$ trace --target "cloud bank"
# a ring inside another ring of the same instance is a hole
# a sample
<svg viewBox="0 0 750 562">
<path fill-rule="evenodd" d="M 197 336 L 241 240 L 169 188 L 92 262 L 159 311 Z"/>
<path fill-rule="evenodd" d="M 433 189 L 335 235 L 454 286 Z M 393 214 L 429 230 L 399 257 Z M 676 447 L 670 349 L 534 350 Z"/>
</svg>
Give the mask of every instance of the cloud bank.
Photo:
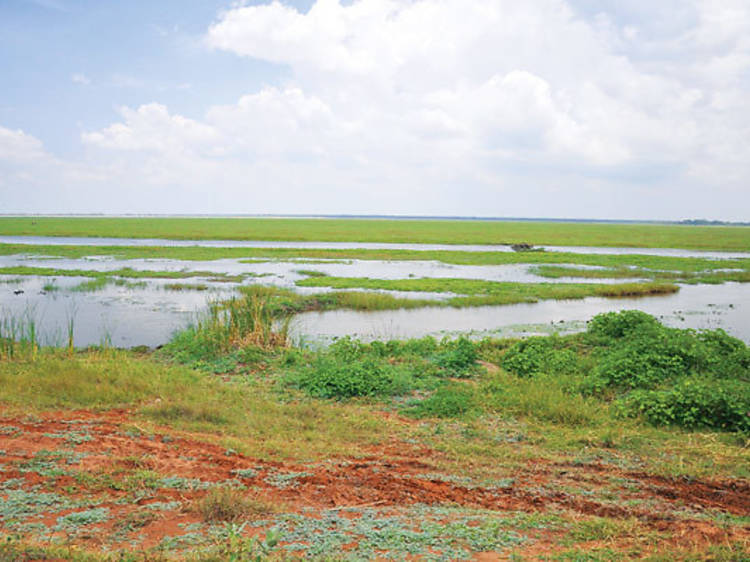
<svg viewBox="0 0 750 562">
<path fill-rule="evenodd" d="M 741 0 L 629 3 L 546 0 L 354 0 L 318 0 L 306 14 L 278 1 L 260 5 L 237 5 L 219 14 L 202 38 L 206 48 L 283 65 L 290 70 L 287 82 L 270 84 L 227 105 L 208 104 L 202 116 L 180 116 L 158 102 L 120 108 L 117 121 L 101 129 L 82 133 L 86 161 L 66 164 L 45 153 L 39 141 L 22 132 L 0 128 L 0 171 L 14 169 L 16 175 L 0 181 L 1 196 L 13 185 L 57 183 L 74 204 L 68 210 L 283 213 L 363 213 L 630 218 L 710 217 L 747 221 L 750 152 L 750 4 Z"/>
</svg>

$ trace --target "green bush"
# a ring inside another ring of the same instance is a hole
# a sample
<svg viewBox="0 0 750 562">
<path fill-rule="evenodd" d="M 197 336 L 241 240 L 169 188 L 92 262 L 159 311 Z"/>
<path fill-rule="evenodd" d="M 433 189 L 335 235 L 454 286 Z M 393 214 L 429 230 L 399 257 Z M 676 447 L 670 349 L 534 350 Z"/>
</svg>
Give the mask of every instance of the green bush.
<svg viewBox="0 0 750 562">
<path fill-rule="evenodd" d="M 501 364 L 505 370 L 522 377 L 528 377 L 540 374 L 550 374 L 554 375 L 575 373 L 580 367 L 578 356 L 570 349 L 559 349 L 560 343 L 559 338 L 553 337 L 531 337 L 519 342 L 509 349 L 502 359 Z"/>
<path fill-rule="evenodd" d="M 466 376 L 475 368 L 478 354 L 476 345 L 466 338 L 462 337 L 452 341 L 446 341 L 441 344 L 441 350 L 435 357 L 435 363 L 439 366 L 447 370 L 454 376 L 461 377 Z"/>
<path fill-rule="evenodd" d="M 591 376 L 593 380 L 592 387 L 600 390 L 609 386 L 614 386 L 630 388 L 650 388 L 658 384 L 685 374 L 687 369 L 683 359 L 678 355 L 668 353 L 657 347 L 644 350 L 639 346 L 633 345 L 620 348 L 616 348 L 602 357 L 595 367 Z"/>
<path fill-rule="evenodd" d="M 634 334 L 638 332 L 643 332 L 661 327 L 658 321 L 652 316 L 639 310 L 628 310 L 626 311 L 605 313 L 595 316 L 588 324 L 587 333 L 591 336 L 609 339 L 620 339 Z"/>
<path fill-rule="evenodd" d="M 358 358 L 351 358 L 345 361 L 333 354 L 320 353 L 311 364 L 291 373 L 287 377 L 286 382 L 303 390 L 313 397 L 326 398 L 346 398 L 362 396 L 392 396 L 406 393 L 414 387 L 413 377 L 408 367 L 390 364 L 372 357 Z"/>
<path fill-rule="evenodd" d="M 750 431 L 750 385 L 741 381 L 717 381 L 696 377 L 690 377 L 682 380 L 671 388 L 654 390 L 637 390 L 632 392 L 622 400 L 622 404 L 630 414 L 642 414 L 653 425 L 676 425 L 692 429 L 697 428 L 705 428 L 735 431 Z"/>
<path fill-rule="evenodd" d="M 602 389 L 609 386 L 638 389 L 647 389 L 677 380 L 682 377 L 697 374 L 713 378 L 735 379 L 745 377 L 750 373 L 750 353 L 743 342 L 720 331 L 699 332 L 669 328 L 660 325 L 637 332 L 599 348 L 595 367 L 590 382 L 591 388 Z"/>
</svg>

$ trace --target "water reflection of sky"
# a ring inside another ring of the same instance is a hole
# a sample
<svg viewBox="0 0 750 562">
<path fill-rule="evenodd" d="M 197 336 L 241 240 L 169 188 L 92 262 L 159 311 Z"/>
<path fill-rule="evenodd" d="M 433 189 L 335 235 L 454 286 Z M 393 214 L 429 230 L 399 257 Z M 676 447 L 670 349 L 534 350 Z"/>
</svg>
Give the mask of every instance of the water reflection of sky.
<svg viewBox="0 0 750 562">
<path fill-rule="evenodd" d="M 722 328 L 746 341 L 750 340 L 750 284 L 727 283 L 722 285 L 683 286 L 678 294 L 638 299 L 612 299 L 592 298 L 568 301 L 547 301 L 498 307 L 455 308 L 435 308 L 371 312 L 340 311 L 299 315 L 292 324 L 295 337 L 305 341 L 328 341 L 332 338 L 351 335 L 365 339 L 453 335 L 470 332 L 476 335 L 515 336 L 558 328 L 563 331 L 581 329 L 586 321 L 599 312 L 636 308 L 663 318 L 669 325 L 694 328 Z M 101 343 L 106 337 L 116 346 L 158 345 L 166 342 L 174 331 L 184 327 L 205 309 L 210 300 L 227 298 L 236 292 L 237 283 L 216 282 L 202 277 L 170 280 L 148 279 L 138 287 L 109 285 L 97 292 L 77 292 L 70 289 L 87 279 L 71 277 L 23 277 L 14 284 L 12 276 L 0 276 L 0 318 L 32 318 L 42 330 L 43 343 L 62 343 L 66 341 L 68 321 L 73 319 L 76 345 L 83 346 Z M 546 279 L 533 274 L 529 265 L 522 264 L 485 266 L 455 265 L 432 261 L 324 260 L 306 264 L 304 260 L 260 261 L 229 259 L 202 261 L 159 259 L 124 260 L 94 255 L 79 259 L 17 255 L 0 257 L 0 266 L 24 266 L 87 270 L 103 272 L 126 268 L 141 270 L 202 272 L 245 276 L 242 284 L 258 283 L 293 288 L 303 293 L 326 292 L 328 288 L 295 288 L 295 282 L 306 277 L 300 270 L 314 270 L 336 277 L 365 277 L 381 279 L 432 278 L 455 278 L 527 283 L 556 282 L 618 283 L 617 279 Z M 444 299 L 454 295 L 445 293 L 381 291 L 402 298 Z M 169 291 L 164 285 L 175 282 L 189 284 L 202 283 L 210 287 L 204 291 Z M 54 239 L 76 244 L 92 239 Z M 45 292 L 44 285 L 52 283 L 58 289 Z"/>
</svg>

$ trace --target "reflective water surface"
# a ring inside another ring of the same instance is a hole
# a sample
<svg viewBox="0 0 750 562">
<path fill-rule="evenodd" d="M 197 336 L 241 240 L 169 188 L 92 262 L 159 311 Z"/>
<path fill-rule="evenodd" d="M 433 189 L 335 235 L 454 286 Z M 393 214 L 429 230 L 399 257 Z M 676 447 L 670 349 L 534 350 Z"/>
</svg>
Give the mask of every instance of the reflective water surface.
<svg viewBox="0 0 750 562">
<path fill-rule="evenodd" d="M 425 244 L 354 242 L 261 241 L 213 240 L 178 240 L 156 239 L 67 237 L 21 236 L 0 236 L 0 244 L 54 245 L 101 246 L 152 246 L 185 247 L 191 246 L 206 247 L 288 248 L 311 249 L 367 249 L 471 251 L 486 251 L 509 252 L 513 251 L 510 245 Z M 537 246 L 547 251 L 586 254 L 612 254 L 617 255 L 632 254 L 683 257 L 697 257 L 722 259 L 741 258 L 750 258 L 750 252 L 727 252 L 692 250 L 667 248 L 556 246 Z"/>
<path fill-rule="evenodd" d="M 488 336 L 506 337 L 555 332 L 566 333 L 585 329 L 585 322 L 599 313 L 631 309 L 641 310 L 657 317 L 667 325 L 680 328 L 709 329 L 721 328 L 750 344 L 750 284 L 727 283 L 723 285 L 705 285 L 683 286 L 680 292 L 672 295 L 634 299 L 608 299 L 592 297 L 579 300 L 547 301 L 511 305 L 468 308 L 432 308 L 373 312 L 339 311 L 305 313 L 296 317 L 292 325 L 293 335 L 302 341 L 325 342 L 348 335 L 365 340 L 410 338 L 431 335 L 437 337 L 467 333 L 477 337 Z"/>
<path fill-rule="evenodd" d="M 104 272 L 127 268 L 141 271 L 206 272 L 198 277 L 172 280 L 128 279 L 123 285 L 110 284 L 94 293 L 71 290 L 87 278 L 75 277 L 0 276 L 0 318 L 33 320 L 42 337 L 42 343 L 65 344 L 70 321 L 73 325 L 75 343 L 80 347 L 105 342 L 122 347 L 160 345 L 204 311 L 211 300 L 224 299 L 236 293 L 239 285 L 258 283 L 290 288 L 305 293 L 326 292 L 328 288 L 298 288 L 295 284 L 312 270 L 336 277 L 366 277 L 379 279 L 434 278 L 454 278 L 528 283 L 555 282 L 618 283 L 617 279 L 547 279 L 534 275 L 530 265 L 471 266 L 422 261 L 319 260 L 312 263 L 301 260 L 253 260 L 225 259 L 205 261 L 158 259 L 117 259 L 96 253 L 95 245 L 179 245 L 268 247 L 458 249 L 510 251 L 509 247 L 388 244 L 202 241 L 18 237 L 0 237 L 0 242 L 38 244 L 56 243 L 90 245 L 94 255 L 78 259 L 23 255 L 0 256 L 0 267 L 25 266 Z M 347 334 L 367 340 L 469 333 L 477 337 L 485 335 L 515 336 L 556 331 L 567 332 L 584 329 L 586 321 L 598 313 L 633 308 L 661 317 L 668 325 L 693 328 L 722 328 L 750 343 L 750 284 L 727 283 L 722 285 L 683 286 L 678 294 L 638 299 L 588 299 L 459 309 L 438 307 L 378 312 L 339 311 L 301 314 L 292 323 L 292 336 L 300 342 L 324 343 Z M 750 254 L 611 248 L 547 248 L 551 251 L 579 251 L 589 253 L 655 253 L 659 255 L 746 257 Z M 381 291 L 398 297 L 442 300 L 454 296 L 448 293 Z M 202 284 L 206 290 L 168 290 L 168 283 Z M 241 276 L 230 282 L 210 278 L 218 274 Z"/>
</svg>

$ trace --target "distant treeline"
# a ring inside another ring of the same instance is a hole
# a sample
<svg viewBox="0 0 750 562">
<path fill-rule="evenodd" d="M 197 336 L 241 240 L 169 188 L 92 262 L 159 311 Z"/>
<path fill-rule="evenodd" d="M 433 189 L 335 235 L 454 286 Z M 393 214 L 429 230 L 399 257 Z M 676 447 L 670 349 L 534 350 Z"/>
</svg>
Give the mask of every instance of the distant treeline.
<svg viewBox="0 0 750 562">
<path fill-rule="evenodd" d="M 702 226 L 709 225 L 734 226 L 750 226 L 750 222 L 731 222 L 715 220 L 697 219 L 686 219 L 678 222 L 679 224 L 692 225 L 698 225 Z"/>
</svg>

